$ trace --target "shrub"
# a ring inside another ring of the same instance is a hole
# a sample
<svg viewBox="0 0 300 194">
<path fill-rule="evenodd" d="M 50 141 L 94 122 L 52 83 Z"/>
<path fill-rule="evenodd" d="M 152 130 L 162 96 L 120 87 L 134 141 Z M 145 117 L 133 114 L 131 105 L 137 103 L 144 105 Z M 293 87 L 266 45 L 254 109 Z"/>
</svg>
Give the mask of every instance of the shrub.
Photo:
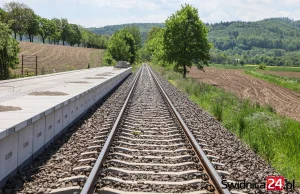
<svg viewBox="0 0 300 194">
<path fill-rule="evenodd" d="M 265 70 L 267 68 L 266 64 L 262 63 L 263 64 L 259 64 L 257 68 L 261 70 Z"/>
</svg>

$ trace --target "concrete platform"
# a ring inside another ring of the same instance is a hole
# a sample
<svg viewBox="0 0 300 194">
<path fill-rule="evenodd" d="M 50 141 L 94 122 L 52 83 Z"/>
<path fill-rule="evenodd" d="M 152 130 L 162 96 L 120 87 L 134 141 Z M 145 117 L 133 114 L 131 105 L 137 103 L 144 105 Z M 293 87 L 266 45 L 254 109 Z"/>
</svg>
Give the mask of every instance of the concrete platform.
<svg viewBox="0 0 300 194">
<path fill-rule="evenodd" d="M 25 165 L 32 161 L 47 146 L 65 130 L 76 120 L 86 112 L 89 108 L 103 97 L 131 73 L 131 68 L 124 68 L 102 67 L 92 69 L 80 70 L 26 78 L 0 81 L 0 106 L 11 106 L 21 108 L 21 110 L 0 112 L 0 188 L 4 185 L 7 179 Z M 59 92 L 65 93 L 68 95 L 50 96 L 39 96 L 29 95 L 33 92 L 44 92 L 42 91 Z"/>
</svg>

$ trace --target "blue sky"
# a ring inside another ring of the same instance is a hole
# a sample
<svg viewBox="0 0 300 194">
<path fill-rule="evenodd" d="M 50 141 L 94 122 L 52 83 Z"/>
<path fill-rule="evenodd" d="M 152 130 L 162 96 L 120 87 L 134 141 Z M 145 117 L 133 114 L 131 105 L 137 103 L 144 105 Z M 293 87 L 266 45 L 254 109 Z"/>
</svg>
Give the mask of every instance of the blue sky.
<svg viewBox="0 0 300 194">
<path fill-rule="evenodd" d="M 213 23 L 223 21 L 234 21 L 238 20 L 247 21 L 255 21 L 272 17 L 288 17 L 296 20 L 300 20 L 300 0 L 15 0 L 24 3 L 29 6 L 39 15 L 46 18 L 51 18 L 55 17 L 60 18 L 67 18 L 69 22 L 79 24 L 85 27 L 101 27 L 101 26 L 118 24 L 144 22 L 164 22 L 165 19 L 181 7 L 181 4 L 189 3 L 198 8 L 200 18 L 204 22 Z M 11 0 L 0 0 L 0 5 L 2 8 L 4 4 Z"/>
</svg>

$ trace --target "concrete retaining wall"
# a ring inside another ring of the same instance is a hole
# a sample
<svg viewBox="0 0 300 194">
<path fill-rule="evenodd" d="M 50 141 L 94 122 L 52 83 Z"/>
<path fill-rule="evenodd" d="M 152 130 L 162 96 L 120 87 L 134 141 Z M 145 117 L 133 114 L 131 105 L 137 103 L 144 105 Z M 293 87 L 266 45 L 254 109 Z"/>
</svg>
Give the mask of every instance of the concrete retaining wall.
<svg viewBox="0 0 300 194">
<path fill-rule="evenodd" d="M 42 112 L 29 119 L 25 120 L 17 125 L 5 131 L 6 134 L 2 135 L 2 139 L 0 139 L 0 188 L 3 187 L 8 178 L 13 175 L 21 168 L 28 164 L 36 157 L 52 142 L 61 135 L 63 131 L 67 130 L 69 126 L 73 124 L 76 120 L 86 113 L 88 109 L 102 98 L 131 73 L 131 67 L 121 73 L 77 95 L 71 98 L 58 103 L 51 107 L 41 111 Z M 9 114 L 13 115 L 11 112 Z"/>
</svg>

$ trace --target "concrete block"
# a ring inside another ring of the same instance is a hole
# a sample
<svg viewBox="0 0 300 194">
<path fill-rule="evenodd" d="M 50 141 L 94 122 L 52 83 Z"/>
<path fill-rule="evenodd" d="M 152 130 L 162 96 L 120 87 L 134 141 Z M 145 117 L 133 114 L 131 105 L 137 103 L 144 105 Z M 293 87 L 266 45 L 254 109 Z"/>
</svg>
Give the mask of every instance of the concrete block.
<svg viewBox="0 0 300 194">
<path fill-rule="evenodd" d="M 55 112 L 53 112 L 45 116 L 46 120 L 45 133 L 45 141 L 46 147 L 48 143 L 50 143 L 51 139 L 53 142 L 53 138 L 55 134 Z"/>
<path fill-rule="evenodd" d="M 74 99 L 72 99 L 70 105 L 70 111 L 69 116 L 70 114 L 70 118 L 69 122 L 71 122 L 75 120 L 76 116 L 76 100 Z"/>
<path fill-rule="evenodd" d="M 7 176 L 14 171 L 17 167 L 18 160 L 17 157 L 18 153 L 17 155 L 18 145 L 18 133 L 14 133 L 1 140 L 0 143 L 0 180 L 4 179 Z"/>
<path fill-rule="evenodd" d="M 34 134 L 33 139 L 33 158 L 34 158 L 43 150 L 45 142 L 45 127 L 46 129 L 45 117 L 43 117 L 37 121 L 33 123 Z"/>
<path fill-rule="evenodd" d="M 70 121 L 70 103 L 66 104 L 63 106 L 63 129 L 69 125 Z"/>
<path fill-rule="evenodd" d="M 31 159 L 33 152 L 33 124 L 31 124 L 29 125 L 18 132 L 18 161 L 17 159 L 19 168 L 21 168 L 29 162 L 31 161 L 26 162 L 24 162 L 30 159 Z"/>
<path fill-rule="evenodd" d="M 55 136 L 59 134 L 62 131 L 63 127 L 63 109 L 62 107 L 56 110 L 55 111 L 55 125 L 54 123 L 55 131 Z"/>
</svg>

